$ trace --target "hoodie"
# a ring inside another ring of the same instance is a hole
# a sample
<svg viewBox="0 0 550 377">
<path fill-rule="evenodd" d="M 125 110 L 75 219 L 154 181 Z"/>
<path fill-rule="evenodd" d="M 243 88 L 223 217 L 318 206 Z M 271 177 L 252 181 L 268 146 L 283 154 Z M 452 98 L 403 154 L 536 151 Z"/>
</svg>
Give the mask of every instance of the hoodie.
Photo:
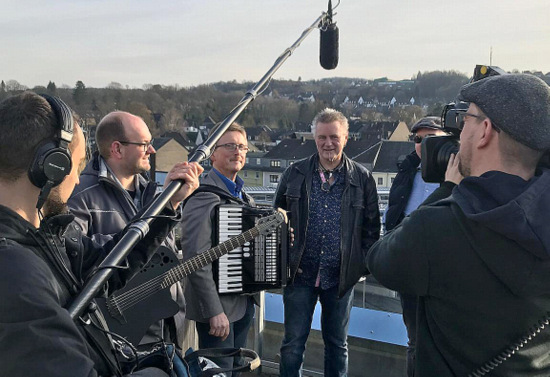
<svg viewBox="0 0 550 377">
<path fill-rule="evenodd" d="M 419 296 L 416 372 L 420 376 L 466 376 L 529 334 L 550 311 L 550 223 L 547 219 L 550 212 L 550 171 L 545 170 L 528 181 L 502 172 L 488 172 L 479 177 L 465 178 L 453 191 L 449 198 L 434 202 L 429 199 L 391 232 L 371 248 L 367 257 L 367 266 L 376 279 L 389 288 Z M 550 376 L 550 358 L 547 345 L 550 340 L 550 332 L 544 330 L 496 368 L 491 376 Z M 434 191 L 433 197 L 442 197 L 441 190 L 448 190 L 448 184 Z"/>
</svg>

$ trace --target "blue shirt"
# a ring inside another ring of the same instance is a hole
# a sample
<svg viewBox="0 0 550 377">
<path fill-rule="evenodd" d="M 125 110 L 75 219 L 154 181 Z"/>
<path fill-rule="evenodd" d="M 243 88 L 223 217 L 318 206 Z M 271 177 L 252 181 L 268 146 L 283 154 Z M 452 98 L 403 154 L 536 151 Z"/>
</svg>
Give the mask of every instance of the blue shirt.
<svg viewBox="0 0 550 377">
<path fill-rule="evenodd" d="M 419 207 L 435 189 L 436 189 L 441 185 L 438 183 L 429 183 L 425 182 L 422 178 L 420 169 L 416 174 L 414 178 L 412 190 L 408 201 L 404 211 L 405 216 L 408 215 Z"/>
<path fill-rule="evenodd" d="M 222 180 L 231 194 L 236 197 L 242 199 L 242 190 L 244 183 L 244 181 L 238 176 L 236 176 L 236 178 L 235 182 L 231 180 L 226 177 L 216 169 L 212 167 L 212 171 L 216 173 Z"/>
<path fill-rule="evenodd" d="M 341 168 L 332 173 L 335 179 L 328 192 L 321 188 L 322 182 L 318 170 L 314 171 L 309 203 L 309 217 L 307 227 L 305 249 L 300 264 L 301 273 L 296 274 L 295 283 L 314 287 L 318 276 L 320 277 L 319 287 L 324 290 L 337 286 L 339 282 L 341 246 L 341 209 L 342 197 L 345 185 L 345 170 Z"/>
</svg>

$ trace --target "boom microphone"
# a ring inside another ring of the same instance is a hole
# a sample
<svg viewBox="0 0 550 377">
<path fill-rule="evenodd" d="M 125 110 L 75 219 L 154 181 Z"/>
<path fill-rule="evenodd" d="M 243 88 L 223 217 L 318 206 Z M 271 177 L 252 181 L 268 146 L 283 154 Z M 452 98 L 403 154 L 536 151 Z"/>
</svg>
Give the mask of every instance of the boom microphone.
<svg viewBox="0 0 550 377">
<path fill-rule="evenodd" d="M 338 64 L 339 31 L 335 23 L 332 22 L 332 7 L 331 0 L 329 0 L 327 23 L 321 27 L 320 36 L 320 63 L 323 68 L 329 70 L 335 69 Z"/>
</svg>

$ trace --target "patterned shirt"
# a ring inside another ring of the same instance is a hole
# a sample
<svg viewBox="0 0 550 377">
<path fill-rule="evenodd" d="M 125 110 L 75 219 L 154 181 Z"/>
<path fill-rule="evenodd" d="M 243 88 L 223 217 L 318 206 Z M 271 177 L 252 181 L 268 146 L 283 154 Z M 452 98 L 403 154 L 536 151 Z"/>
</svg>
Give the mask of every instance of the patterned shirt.
<svg viewBox="0 0 550 377">
<path fill-rule="evenodd" d="M 339 282 L 341 233 L 341 207 L 342 197 L 345 185 L 345 169 L 341 167 L 333 171 L 334 181 L 328 190 L 325 184 L 324 188 L 318 169 L 314 172 L 309 202 L 309 216 L 305 247 L 300 266 L 302 272 L 296 275 L 295 283 L 300 285 L 317 286 L 324 290 L 337 286 Z"/>
</svg>

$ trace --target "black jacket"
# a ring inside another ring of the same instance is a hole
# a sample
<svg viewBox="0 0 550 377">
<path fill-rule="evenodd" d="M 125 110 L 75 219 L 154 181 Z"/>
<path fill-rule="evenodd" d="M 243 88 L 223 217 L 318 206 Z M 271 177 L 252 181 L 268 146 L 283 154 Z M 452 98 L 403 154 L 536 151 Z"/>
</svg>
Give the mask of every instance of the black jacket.
<svg viewBox="0 0 550 377">
<path fill-rule="evenodd" d="M 101 245 L 107 241 L 115 234 L 125 227 L 128 223 L 139 211 L 130 195 L 115 179 L 101 162 L 102 160 L 97 151 L 80 176 L 80 182 L 75 188 L 68 202 L 71 211 L 76 217 L 76 222 L 83 228 L 83 233 Z M 153 201 L 157 187 L 156 182 L 150 180 L 146 172 L 137 176 L 141 189 L 139 201 L 145 206 Z"/>
<path fill-rule="evenodd" d="M 156 181 L 151 181 L 147 172 L 136 175 L 140 188 L 139 206 L 135 205 L 131 196 L 117 181 L 107 168 L 105 163 L 96 151 L 80 177 L 80 182 L 76 187 L 68 202 L 71 211 L 75 216 L 75 222 L 81 227 L 84 234 L 100 244 L 104 244 L 115 234 L 122 230 L 135 215 L 139 212 L 139 208 L 145 207 L 154 200 L 157 188 Z M 172 338 L 175 343 L 180 344 L 184 341 L 184 331 L 185 305 L 182 284 L 178 282 L 171 287 L 172 298 L 179 304 L 180 310 L 169 321 L 165 321 L 166 326 L 162 326 L 160 321 L 152 325 L 140 343 L 153 343 L 162 338 L 167 339 Z M 176 254 L 180 254 L 176 246 L 174 233 L 170 233 L 163 244 Z"/>
<path fill-rule="evenodd" d="M 348 158 L 344 154 L 345 186 L 342 199 L 341 230 L 341 252 L 340 275 L 338 289 L 339 295 L 342 296 L 357 283 L 361 276 L 368 274 L 363 262 L 369 248 L 380 237 L 380 218 L 376 185 L 371 173 L 367 169 Z M 289 217 L 290 224 L 294 229 L 294 245 L 290 249 L 289 258 L 291 282 L 293 282 L 299 267 L 304 250 L 309 216 L 309 200 L 314 170 L 315 172 L 319 155 L 315 154 L 308 158 L 296 162 L 286 169 L 282 176 L 275 195 L 274 206 L 282 208 L 290 212 Z"/>
<path fill-rule="evenodd" d="M 413 187 L 414 179 L 418 170 L 421 160 L 415 151 L 414 151 L 406 157 L 400 165 L 398 169 L 398 173 L 393 182 L 389 193 L 388 206 L 385 217 L 385 229 L 388 231 L 393 229 L 402 221 L 405 216 L 404 212 Z"/>
<path fill-rule="evenodd" d="M 100 248 L 89 239 L 82 236 L 81 228 L 74 223 L 72 215 L 58 215 L 44 220 L 38 229 L 8 208 L 0 205 L 0 295 L 2 303 L 0 309 L 0 375 L 13 377 L 44 376 L 60 377 L 110 376 L 115 374 L 115 367 L 109 363 L 111 353 L 110 344 L 104 334 L 80 320 L 73 321 L 65 309 L 80 290 L 83 283 L 105 256 L 104 248 Z M 118 289 L 146 263 L 176 222 L 171 219 L 157 219 L 152 223 L 150 232 L 134 249 L 128 257 L 128 269 L 117 270 L 109 281 L 110 292 Z M 93 315 L 90 320 L 99 325 L 99 316 Z M 112 246 L 120 237 L 116 236 L 105 248 Z"/>
<path fill-rule="evenodd" d="M 527 335 L 550 311 L 550 223 L 547 218 L 550 211 L 550 170 L 526 182 L 519 177 L 499 172 L 488 172 L 479 177 L 465 178 L 452 192 L 452 197 L 418 208 L 396 228 L 372 247 L 367 257 L 367 266 L 377 280 L 388 288 L 419 296 L 416 360 L 416 373 L 420 376 L 466 376 Z M 550 376 L 550 357 L 548 351 L 550 332 L 546 328 L 495 369 L 490 376 Z M 431 199 L 444 197 L 449 193 L 449 186 L 445 185 L 436 190 L 425 204 Z"/>
</svg>

